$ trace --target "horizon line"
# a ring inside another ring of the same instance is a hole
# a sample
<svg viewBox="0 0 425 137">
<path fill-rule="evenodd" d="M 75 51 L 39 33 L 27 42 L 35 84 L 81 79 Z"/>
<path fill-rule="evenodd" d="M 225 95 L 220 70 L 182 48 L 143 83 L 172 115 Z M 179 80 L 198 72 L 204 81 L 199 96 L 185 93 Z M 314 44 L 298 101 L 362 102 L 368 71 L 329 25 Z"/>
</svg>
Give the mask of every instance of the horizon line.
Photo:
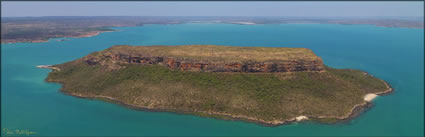
<svg viewBox="0 0 425 137">
<path fill-rule="evenodd" d="M 164 15 L 142 15 L 138 16 L 130 15 L 97 15 L 93 16 L 79 15 L 62 15 L 60 16 L 1 16 L 2 18 L 5 17 L 9 18 L 10 17 L 411 17 L 420 18 L 424 18 L 424 16 L 272 16 L 255 16 L 243 15 L 235 16 L 217 15 L 208 15 L 200 16 L 182 15 L 168 15 L 170 16 Z"/>
</svg>

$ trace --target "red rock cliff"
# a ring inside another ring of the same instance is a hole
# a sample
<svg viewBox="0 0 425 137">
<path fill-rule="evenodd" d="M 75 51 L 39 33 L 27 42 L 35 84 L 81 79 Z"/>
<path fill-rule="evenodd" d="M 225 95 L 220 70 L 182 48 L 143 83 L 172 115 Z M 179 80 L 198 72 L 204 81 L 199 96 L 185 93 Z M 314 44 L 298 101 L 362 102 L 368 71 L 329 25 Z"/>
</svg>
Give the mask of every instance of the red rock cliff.
<svg viewBox="0 0 425 137">
<path fill-rule="evenodd" d="M 105 60 L 106 60 L 115 64 L 131 64 L 150 65 L 157 64 L 166 66 L 171 69 L 175 69 L 189 71 L 221 72 L 287 72 L 310 71 L 324 71 L 324 66 L 322 60 L 319 58 L 312 60 L 297 59 L 289 60 L 258 61 L 247 60 L 245 61 L 233 61 L 229 60 L 223 61 L 216 61 L 218 60 L 211 61 L 207 59 L 197 59 L 162 55 L 163 56 L 157 56 L 150 54 L 138 54 L 122 52 L 105 52 L 95 57 L 93 56 L 89 56 L 83 59 L 88 65 L 94 65 L 98 63 L 105 64 Z"/>
</svg>

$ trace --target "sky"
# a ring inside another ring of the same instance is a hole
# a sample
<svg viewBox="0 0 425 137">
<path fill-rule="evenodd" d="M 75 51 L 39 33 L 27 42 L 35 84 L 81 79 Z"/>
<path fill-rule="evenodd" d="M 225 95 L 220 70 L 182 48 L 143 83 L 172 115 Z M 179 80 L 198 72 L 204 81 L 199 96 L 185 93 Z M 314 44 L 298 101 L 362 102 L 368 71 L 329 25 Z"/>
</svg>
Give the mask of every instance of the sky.
<svg viewBox="0 0 425 137">
<path fill-rule="evenodd" d="M 1 17 L 8 17 L 37 16 L 271 16 L 322 17 L 369 17 L 373 16 L 392 17 L 424 17 L 424 1 L 411 2 L 393 2 L 389 1 L 385 2 L 348 2 L 332 2 L 328 1 L 316 2 L 286 2 L 282 1 L 268 2 L 239 2 L 235 1 L 223 2 L 196 2 L 192 1 L 178 2 L 155 2 L 145 1 L 133 2 L 129 1 L 125 2 L 108 2 L 104 1 L 80 2 L 72 1 L 74 2 L 46 2 L 48 1 L 32 2 L 25 1 L 15 2 L 8 1 L 6 2 L 1 2 Z"/>
</svg>

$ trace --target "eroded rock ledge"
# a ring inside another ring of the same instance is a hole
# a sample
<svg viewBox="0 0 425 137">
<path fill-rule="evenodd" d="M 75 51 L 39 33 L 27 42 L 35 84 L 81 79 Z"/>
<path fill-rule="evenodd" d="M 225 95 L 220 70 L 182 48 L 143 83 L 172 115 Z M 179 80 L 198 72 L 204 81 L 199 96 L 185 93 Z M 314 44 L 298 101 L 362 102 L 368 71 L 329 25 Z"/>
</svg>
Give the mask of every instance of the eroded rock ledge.
<svg viewBox="0 0 425 137">
<path fill-rule="evenodd" d="M 237 47 L 211 46 L 184 46 L 184 50 L 172 47 L 164 46 L 139 47 L 123 46 L 115 46 L 104 52 L 96 54 L 95 56 L 89 56 L 83 59 L 87 64 L 92 65 L 100 64 L 104 66 L 107 66 L 112 69 L 120 68 L 119 64 L 136 64 L 151 65 L 158 64 L 166 66 L 171 69 L 187 70 L 192 71 L 219 72 L 288 72 L 311 71 L 324 71 L 323 61 L 310 50 L 303 48 L 262 48 L 265 50 L 258 50 L 258 48 L 251 48 L 247 47 L 243 48 Z M 223 48 L 228 48 L 231 52 L 222 54 L 220 53 Z M 229 57 L 242 57 L 241 59 L 235 60 L 225 60 Z M 281 53 L 269 55 L 270 50 L 274 50 Z M 297 56 L 297 54 L 301 56 L 290 58 L 286 58 L 289 56 Z M 240 50 L 244 51 L 239 55 L 236 53 Z M 122 49 L 126 47 L 126 51 Z"/>
</svg>

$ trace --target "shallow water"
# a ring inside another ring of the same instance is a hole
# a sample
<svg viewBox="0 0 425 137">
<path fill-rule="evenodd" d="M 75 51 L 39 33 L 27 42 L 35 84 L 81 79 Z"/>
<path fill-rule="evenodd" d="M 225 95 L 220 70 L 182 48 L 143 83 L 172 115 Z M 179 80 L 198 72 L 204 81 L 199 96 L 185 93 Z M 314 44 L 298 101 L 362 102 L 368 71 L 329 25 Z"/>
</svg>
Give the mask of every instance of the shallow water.
<svg viewBox="0 0 425 137">
<path fill-rule="evenodd" d="M 243 25 L 227 24 L 179 24 L 177 25 L 147 25 L 140 27 L 119 27 L 117 32 L 106 32 L 94 37 L 84 38 L 70 38 L 70 40 L 60 42 L 53 39 L 46 43 L 24 43 L 2 44 L 1 73 L 1 110 L 2 115 L 1 120 L 2 128 L 15 129 L 27 129 L 40 135 L 151 135 L 247 135 L 251 136 L 260 135 L 296 135 L 309 136 L 350 135 L 354 136 L 365 135 L 392 135 L 396 136 L 417 135 L 424 135 L 424 30 L 407 28 L 388 28 L 365 25 L 297 24 Z M 35 65 L 58 64 L 82 57 L 92 52 L 101 50 L 117 44 L 146 45 L 172 45 L 195 44 L 209 44 L 235 46 L 301 47 L 310 48 L 323 59 L 326 65 L 337 68 L 351 68 L 363 70 L 390 83 L 395 91 L 389 95 L 377 97 L 373 102 L 374 106 L 363 114 L 347 123 L 329 125 L 310 122 L 305 122 L 275 127 L 266 127 L 253 123 L 238 121 L 229 121 L 163 112 L 149 112 L 129 109 L 118 105 L 96 100 L 83 99 L 65 95 L 59 92 L 60 84 L 43 82 L 50 70 L 36 68 Z"/>
</svg>

